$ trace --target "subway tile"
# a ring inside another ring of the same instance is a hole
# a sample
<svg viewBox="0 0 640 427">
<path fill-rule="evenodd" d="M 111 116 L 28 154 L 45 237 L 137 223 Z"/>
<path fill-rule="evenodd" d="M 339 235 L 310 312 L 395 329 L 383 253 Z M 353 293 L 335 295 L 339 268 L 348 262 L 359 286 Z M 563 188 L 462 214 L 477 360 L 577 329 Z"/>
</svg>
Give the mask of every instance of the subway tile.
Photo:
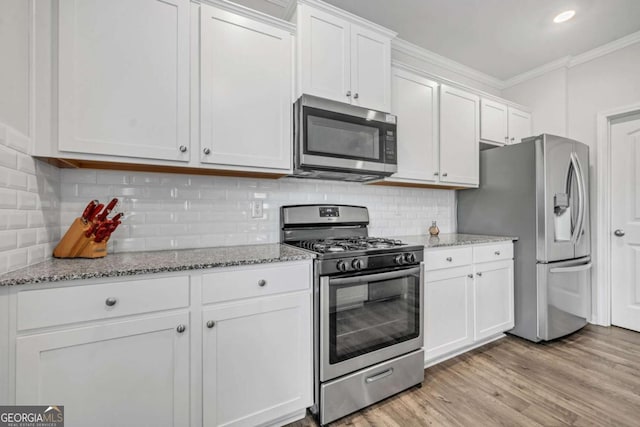
<svg viewBox="0 0 640 427">
<path fill-rule="evenodd" d="M 29 247 L 35 245 L 37 240 L 37 229 L 23 229 L 16 232 L 17 236 L 17 247 L 20 248 Z M 0 248 L 2 244 L 0 241 Z"/>
<path fill-rule="evenodd" d="M 10 148 L 5 147 L 0 145 L 0 165 L 4 166 L 11 169 L 17 169 L 17 157 L 18 153 Z"/>
<path fill-rule="evenodd" d="M 17 231 L 13 230 L 8 231 L 4 231 L 0 232 L 0 251 L 6 251 L 16 249 L 18 246 L 18 242 Z"/>
<path fill-rule="evenodd" d="M 7 267 L 8 271 L 12 271 L 28 266 L 28 249 L 24 248 L 25 249 L 20 249 L 13 251 L 8 252 L 8 262 Z"/>
</svg>

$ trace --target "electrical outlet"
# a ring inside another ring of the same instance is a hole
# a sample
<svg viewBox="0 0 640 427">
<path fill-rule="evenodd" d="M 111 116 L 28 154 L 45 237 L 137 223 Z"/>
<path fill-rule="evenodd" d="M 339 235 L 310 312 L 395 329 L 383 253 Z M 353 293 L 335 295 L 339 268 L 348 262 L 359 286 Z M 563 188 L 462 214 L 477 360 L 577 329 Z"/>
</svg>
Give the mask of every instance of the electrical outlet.
<svg viewBox="0 0 640 427">
<path fill-rule="evenodd" d="M 261 200 L 255 200 L 251 202 L 251 212 L 252 218 L 262 218 L 263 216 L 263 201 Z"/>
</svg>

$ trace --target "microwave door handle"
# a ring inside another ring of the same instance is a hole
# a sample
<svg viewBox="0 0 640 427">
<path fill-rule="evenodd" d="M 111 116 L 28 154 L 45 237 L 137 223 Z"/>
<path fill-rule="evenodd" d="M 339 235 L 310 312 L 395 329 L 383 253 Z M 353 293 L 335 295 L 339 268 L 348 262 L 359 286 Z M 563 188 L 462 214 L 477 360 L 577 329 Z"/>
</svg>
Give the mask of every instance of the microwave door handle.
<svg viewBox="0 0 640 427">
<path fill-rule="evenodd" d="M 421 271 L 420 267 L 415 267 L 413 268 L 405 269 L 382 273 L 371 274 L 360 276 L 329 279 L 329 285 L 350 285 L 366 283 L 373 281 L 389 280 L 408 276 L 416 274 L 419 275 Z"/>
</svg>

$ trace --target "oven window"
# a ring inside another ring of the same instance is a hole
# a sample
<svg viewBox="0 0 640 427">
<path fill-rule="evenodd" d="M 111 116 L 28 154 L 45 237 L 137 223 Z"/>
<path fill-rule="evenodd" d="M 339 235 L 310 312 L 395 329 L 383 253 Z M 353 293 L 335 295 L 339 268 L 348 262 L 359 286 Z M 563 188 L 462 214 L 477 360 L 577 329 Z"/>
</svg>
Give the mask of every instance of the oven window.
<svg viewBox="0 0 640 427">
<path fill-rule="evenodd" d="M 329 296 L 330 300 L 329 311 L 329 355 L 330 363 L 333 364 L 389 346 L 418 337 L 420 333 L 420 314 L 419 275 L 415 274 L 392 279 L 347 285 L 330 286 Z"/>
<path fill-rule="evenodd" d="M 313 115 L 307 115 L 306 132 L 307 132 L 306 145 L 307 151 L 332 156 L 380 161 L 382 153 L 380 145 L 380 131 L 378 127 L 370 126 Z"/>
</svg>

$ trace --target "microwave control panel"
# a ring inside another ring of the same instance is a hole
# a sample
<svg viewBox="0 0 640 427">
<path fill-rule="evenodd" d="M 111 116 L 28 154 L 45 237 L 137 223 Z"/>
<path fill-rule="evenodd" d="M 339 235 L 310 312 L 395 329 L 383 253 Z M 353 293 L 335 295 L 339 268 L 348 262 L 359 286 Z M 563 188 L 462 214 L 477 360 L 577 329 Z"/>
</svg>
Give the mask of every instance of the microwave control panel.
<svg viewBox="0 0 640 427">
<path fill-rule="evenodd" d="M 396 138 L 394 130 L 387 129 L 383 132 L 385 132 L 384 141 L 385 139 L 385 162 L 390 163 L 396 163 Z"/>
</svg>

